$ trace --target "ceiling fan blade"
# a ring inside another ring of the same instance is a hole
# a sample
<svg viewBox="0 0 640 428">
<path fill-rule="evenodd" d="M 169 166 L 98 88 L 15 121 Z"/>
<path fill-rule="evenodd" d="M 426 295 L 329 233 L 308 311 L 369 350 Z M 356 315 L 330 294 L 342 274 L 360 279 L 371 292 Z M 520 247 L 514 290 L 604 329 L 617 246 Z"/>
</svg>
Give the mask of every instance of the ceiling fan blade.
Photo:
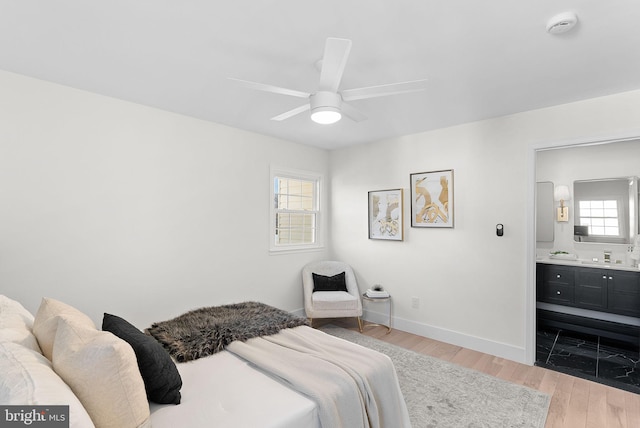
<svg viewBox="0 0 640 428">
<path fill-rule="evenodd" d="M 271 118 L 271 120 L 277 121 L 281 121 L 289 118 L 304 112 L 310 110 L 310 104 L 308 103 L 288 111 L 276 116 Z"/>
<path fill-rule="evenodd" d="M 318 91 L 324 91 L 337 92 L 349 55 L 352 43 L 350 39 L 328 38 L 325 44 L 325 49 L 322 64 L 319 88 Z"/>
<path fill-rule="evenodd" d="M 227 78 L 247 88 L 257 90 L 269 92 L 284 95 L 292 96 L 302 98 L 308 98 L 312 94 L 304 92 L 286 88 L 279 87 L 271 85 L 248 81 L 243 80 L 234 78 Z"/>
<path fill-rule="evenodd" d="M 348 101 L 364 99 L 412 92 L 421 91 L 426 89 L 425 83 L 428 79 L 423 79 L 419 80 L 382 85 L 346 90 L 341 92 L 342 98 L 344 101 Z"/>
<path fill-rule="evenodd" d="M 365 115 L 357 109 L 350 105 L 346 103 L 342 102 L 341 107 L 341 112 L 352 120 L 356 122 L 359 122 L 367 119 L 367 116 Z"/>
</svg>

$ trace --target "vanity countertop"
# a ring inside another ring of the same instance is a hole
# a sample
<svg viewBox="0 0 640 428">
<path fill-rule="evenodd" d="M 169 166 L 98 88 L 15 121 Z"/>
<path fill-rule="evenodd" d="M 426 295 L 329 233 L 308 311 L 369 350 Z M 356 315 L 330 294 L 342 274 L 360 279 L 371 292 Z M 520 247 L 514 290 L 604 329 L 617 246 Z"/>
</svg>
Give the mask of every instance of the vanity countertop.
<svg viewBox="0 0 640 428">
<path fill-rule="evenodd" d="M 578 259 L 573 260 L 569 259 L 554 259 L 547 257 L 538 257 L 535 262 L 540 263 L 560 265 L 593 268 L 620 270 L 638 272 L 640 268 L 627 265 L 614 263 L 594 262 L 590 260 Z"/>
</svg>

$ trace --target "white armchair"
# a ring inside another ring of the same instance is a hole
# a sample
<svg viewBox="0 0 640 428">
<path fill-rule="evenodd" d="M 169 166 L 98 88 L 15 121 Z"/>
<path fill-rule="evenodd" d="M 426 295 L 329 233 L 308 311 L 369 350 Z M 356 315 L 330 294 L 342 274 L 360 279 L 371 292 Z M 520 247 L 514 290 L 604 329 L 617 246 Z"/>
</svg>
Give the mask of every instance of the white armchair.
<svg viewBox="0 0 640 428">
<path fill-rule="evenodd" d="M 360 331 L 362 331 L 362 323 L 361 318 L 363 311 L 360 293 L 353 270 L 348 264 L 337 261 L 320 261 L 307 264 L 302 270 L 303 284 L 304 304 L 306 315 L 313 325 L 313 318 L 329 318 L 356 317 Z M 342 273 L 343 271 L 345 274 L 346 291 L 314 291 L 314 282 L 313 273 L 327 277 L 331 277 Z"/>
</svg>

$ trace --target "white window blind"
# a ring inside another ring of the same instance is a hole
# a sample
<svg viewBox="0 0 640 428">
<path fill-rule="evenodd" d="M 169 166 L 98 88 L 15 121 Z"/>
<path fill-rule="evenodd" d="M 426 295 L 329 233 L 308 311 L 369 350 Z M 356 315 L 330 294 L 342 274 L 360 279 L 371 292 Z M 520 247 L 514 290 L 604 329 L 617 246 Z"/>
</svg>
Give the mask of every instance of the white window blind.
<svg viewBox="0 0 640 428">
<path fill-rule="evenodd" d="M 272 251 L 304 249 L 315 248 L 319 246 L 319 223 L 320 212 L 319 208 L 320 176 L 312 173 L 278 169 L 273 169 L 271 174 L 272 184 L 271 237 L 272 241 L 270 247 Z"/>
</svg>

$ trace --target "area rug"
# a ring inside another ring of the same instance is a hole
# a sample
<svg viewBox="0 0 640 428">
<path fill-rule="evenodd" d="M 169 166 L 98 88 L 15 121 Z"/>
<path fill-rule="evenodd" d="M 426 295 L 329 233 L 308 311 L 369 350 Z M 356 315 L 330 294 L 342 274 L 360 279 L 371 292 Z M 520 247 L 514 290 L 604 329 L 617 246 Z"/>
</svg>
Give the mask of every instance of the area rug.
<svg viewBox="0 0 640 428">
<path fill-rule="evenodd" d="M 544 428 L 550 401 L 550 397 L 542 392 L 505 381 L 477 371 L 469 369 L 432 357 L 414 352 L 349 330 L 329 325 L 320 329 L 325 332 L 386 354 L 392 359 L 398 375 L 400 386 L 407 404 L 413 428 L 498 428 L 503 427 Z"/>
</svg>

